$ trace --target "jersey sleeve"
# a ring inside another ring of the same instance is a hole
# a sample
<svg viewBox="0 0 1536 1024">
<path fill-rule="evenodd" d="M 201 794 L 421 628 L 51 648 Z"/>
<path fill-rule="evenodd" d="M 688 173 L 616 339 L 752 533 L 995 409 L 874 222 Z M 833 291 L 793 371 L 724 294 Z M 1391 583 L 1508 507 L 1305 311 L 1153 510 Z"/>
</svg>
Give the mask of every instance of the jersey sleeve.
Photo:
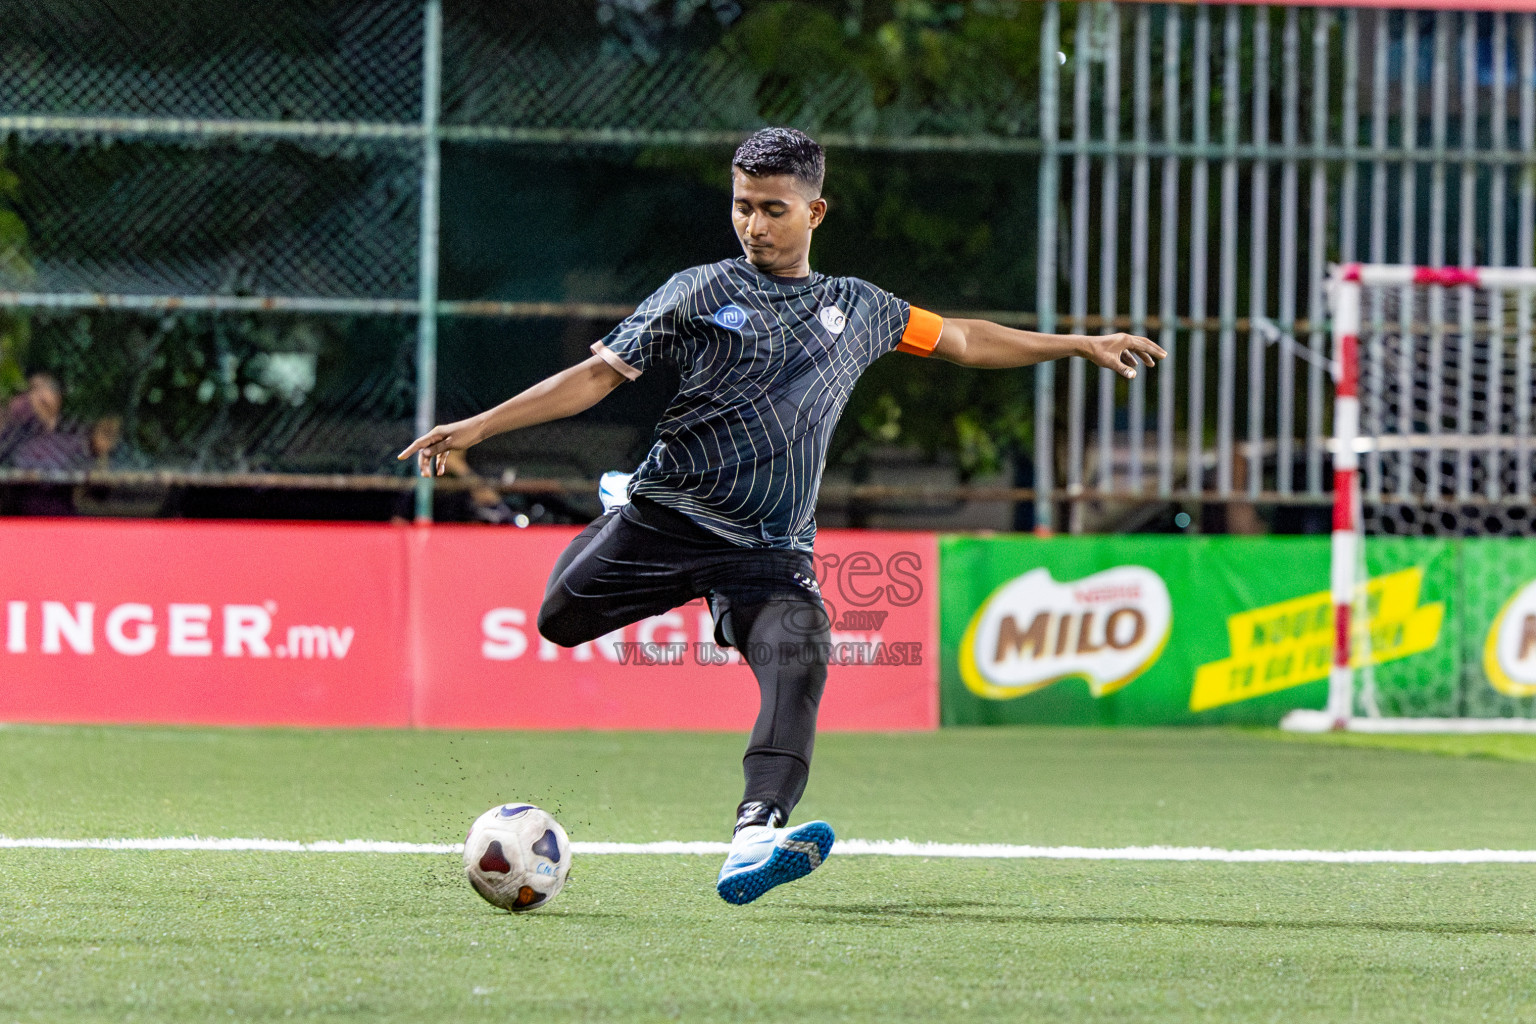
<svg viewBox="0 0 1536 1024">
<path fill-rule="evenodd" d="M 600 340 L 592 344 L 591 351 L 627 379 L 636 380 L 646 370 L 659 363 L 675 362 L 678 349 L 678 333 L 686 319 L 686 312 L 692 291 L 691 279 L 686 273 L 673 276 L 659 289 L 642 302 L 634 312 Z"/>
</svg>

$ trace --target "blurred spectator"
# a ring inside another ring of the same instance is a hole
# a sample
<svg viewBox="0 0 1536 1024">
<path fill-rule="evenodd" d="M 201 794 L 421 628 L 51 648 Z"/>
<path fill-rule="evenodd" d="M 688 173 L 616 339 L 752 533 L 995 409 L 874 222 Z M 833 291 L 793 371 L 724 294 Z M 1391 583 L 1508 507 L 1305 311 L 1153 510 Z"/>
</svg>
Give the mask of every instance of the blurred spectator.
<svg viewBox="0 0 1536 1024">
<path fill-rule="evenodd" d="M 62 390 L 56 378 L 47 373 L 34 373 L 28 379 L 28 391 L 14 398 L 7 408 L 3 434 L 4 461 L 10 468 L 46 472 L 70 472 L 88 468 L 91 460 L 89 441 L 80 435 L 59 430 L 62 407 Z M 7 488 L 5 511 L 13 515 L 42 516 L 66 516 L 75 514 L 74 485 L 70 483 L 19 483 Z"/>
<path fill-rule="evenodd" d="M 0 462 L 8 461 L 18 447 L 27 441 L 40 435 L 51 433 L 57 429 L 62 409 L 62 388 L 54 376 L 45 372 L 37 372 L 28 376 L 28 390 L 14 397 L 5 409 L 4 420 L 0 424 Z"/>
<path fill-rule="evenodd" d="M 122 440 L 122 419 L 117 416 L 108 416 L 100 419 L 93 425 L 89 438 L 88 448 L 91 460 L 97 469 L 107 469 L 113 465 L 113 455 Z"/>
<path fill-rule="evenodd" d="M 502 499 L 499 493 L 472 470 L 463 451 L 454 450 L 448 453 L 444 475 L 470 482 L 470 487 L 462 489 L 437 488 L 434 493 L 433 519 L 438 522 L 461 522 L 497 524 L 512 524 L 516 516 Z M 414 493 L 403 491 L 396 500 L 392 521 L 408 523 L 414 516 Z"/>
<path fill-rule="evenodd" d="M 57 380 L 47 373 L 35 373 L 29 379 L 28 391 L 14 398 L 7 408 L 4 426 L 0 430 L 3 440 L 4 462 L 9 468 L 47 473 L 69 473 L 110 467 L 110 456 L 121 440 L 121 419 L 107 416 L 93 424 L 87 434 L 60 429 L 63 395 Z M 5 488 L 4 510 L 7 514 L 33 516 L 75 516 L 77 486 L 73 482 L 18 483 Z"/>
</svg>

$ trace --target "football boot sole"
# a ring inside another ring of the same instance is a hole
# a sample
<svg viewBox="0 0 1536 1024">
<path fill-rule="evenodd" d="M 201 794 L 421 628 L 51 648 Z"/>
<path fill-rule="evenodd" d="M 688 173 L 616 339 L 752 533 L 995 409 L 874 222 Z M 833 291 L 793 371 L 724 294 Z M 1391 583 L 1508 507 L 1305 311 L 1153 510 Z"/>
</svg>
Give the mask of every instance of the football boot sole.
<svg viewBox="0 0 1536 1024">
<path fill-rule="evenodd" d="M 830 853 L 835 840 L 834 832 L 826 822 L 813 821 L 793 829 L 783 839 L 777 840 L 769 857 L 758 867 L 740 872 L 718 882 L 716 891 L 728 904 L 743 905 L 752 902 L 773 888 L 805 876 L 820 866 Z"/>
</svg>

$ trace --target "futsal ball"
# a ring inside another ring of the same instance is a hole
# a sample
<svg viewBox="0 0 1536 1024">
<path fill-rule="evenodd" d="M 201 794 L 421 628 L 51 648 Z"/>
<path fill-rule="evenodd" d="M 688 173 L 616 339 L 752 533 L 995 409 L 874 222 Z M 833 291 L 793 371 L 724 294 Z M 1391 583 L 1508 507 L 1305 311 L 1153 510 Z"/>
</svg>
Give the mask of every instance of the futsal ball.
<svg viewBox="0 0 1536 1024">
<path fill-rule="evenodd" d="M 560 892 L 567 878 L 572 860 L 570 841 L 560 824 L 548 813 L 530 804 L 508 803 L 488 810 L 471 825 L 463 850 L 466 876 L 475 891 L 491 904 L 518 914 L 544 907 Z"/>
</svg>

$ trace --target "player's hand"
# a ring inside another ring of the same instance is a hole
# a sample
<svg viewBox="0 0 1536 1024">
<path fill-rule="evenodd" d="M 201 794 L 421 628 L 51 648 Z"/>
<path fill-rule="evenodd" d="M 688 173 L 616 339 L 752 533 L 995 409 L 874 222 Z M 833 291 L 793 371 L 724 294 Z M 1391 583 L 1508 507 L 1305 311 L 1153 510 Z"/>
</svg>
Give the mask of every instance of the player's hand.
<svg viewBox="0 0 1536 1024">
<path fill-rule="evenodd" d="M 1136 377 L 1138 367 L 1143 363 L 1148 367 L 1153 367 L 1158 359 L 1166 358 L 1167 352 L 1149 339 L 1121 332 L 1107 335 L 1087 337 L 1084 355 L 1099 366 L 1113 370 L 1128 380 Z"/>
<path fill-rule="evenodd" d="M 418 454 L 419 470 L 422 476 L 442 476 L 445 471 L 448 451 L 467 449 L 483 439 L 483 429 L 477 416 L 458 422 L 437 426 L 414 441 L 397 456 L 397 460 L 406 460 L 414 454 Z"/>
</svg>

